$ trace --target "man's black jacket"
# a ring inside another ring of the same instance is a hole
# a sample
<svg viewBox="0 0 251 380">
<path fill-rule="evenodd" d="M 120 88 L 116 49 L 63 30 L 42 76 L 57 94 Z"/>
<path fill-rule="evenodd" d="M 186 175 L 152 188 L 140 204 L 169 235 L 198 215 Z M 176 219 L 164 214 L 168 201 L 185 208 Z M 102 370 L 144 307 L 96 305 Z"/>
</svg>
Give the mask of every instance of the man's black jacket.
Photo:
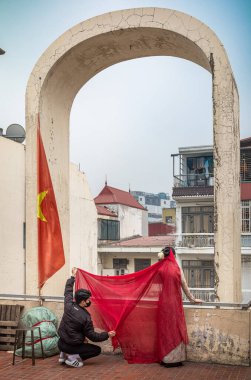
<svg viewBox="0 0 251 380">
<path fill-rule="evenodd" d="M 84 343 L 85 337 L 94 342 L 99 342 L 107 340 L 109 336 L 107 332 L 98 333 L 94 331 L 94 329 L 90 314 L 85 308 L 82 308 L 73 302 L 73 287 L 76 278 L 72 277 L 67 280 L 64 293 L 65 299 L 64 312 L 59 328 L 58 332 L 61 339 L 66 343 L 72 345 L 78 345 Z"/>
</svg>

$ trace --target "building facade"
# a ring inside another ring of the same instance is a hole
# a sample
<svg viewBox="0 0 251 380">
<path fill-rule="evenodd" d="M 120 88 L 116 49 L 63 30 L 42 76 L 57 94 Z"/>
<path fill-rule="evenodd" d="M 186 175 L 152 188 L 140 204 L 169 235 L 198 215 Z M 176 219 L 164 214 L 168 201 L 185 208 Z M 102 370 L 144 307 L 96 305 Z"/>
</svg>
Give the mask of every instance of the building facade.
<svg viewBox="0 0 251 380">
<path fill-rule="evenodd" d="M 144 192 L 140 191 L 130 191 L 131 195 L 145 208 L 148 210 L 148 222 L 150 223 L 161 222 L 162 220 L 162 210 L 167 208 L 174 207 L 175 207 L 175 203 L 172 199 L 171 201 L 169 194 L 162 192 L 157 194 Z"/>
<path fill-rule="evenodd" d="M 100 217 L 98 222 L 99 240 L 105 240 L 110 241 L 124 239 L 134 236 L 147 236 L 148 234 L 147 210 L 138 202 L 135 199 L 130 193 L 110 186 L 105 185 L 105 186 L 99 194 L 94 200 L 97 207 L 99 207 Z"/>
<path fill-rule="evenodd" d="M 158 254 L 165 245 L 173 245 L 175 238 L 174 236 L 148 236 L 144 237 L 140 236 L 115 242 L 99 242 L 98 251 L 101 263 L 100 268 L 100 274 L 108 276 L 115 275 L 122 275 L 139 271 L 148 267 L 158 261 Z"/>
<path fill-rule="evenodd" d="M 98 244 L 99 266 L 99 273 L 102 275 L 121 275 L 136 272 L 149 266 L 158 261 L 157 254 L 165 245 L 170 244 L 170 238 L 166 236 L 166 229 L 163 236 L 148 236 L 148 211 L 134 198 L 130 192 L 126 192 L 106 185 L 100 193 L 95 199 L 96 206 L 98 211 Z M 169 227 L 165 223 L 164 227 Z M 172 243 L 174 238 L 172 236 Z"/>
<path fill-rule="evenodd" d="M 214 181 L 213 150 L 213 146 L 199 146 L 195 147 L 180 148 L 178 154 L 173 154 L 174 166 L 174 178 L 173 197 L 176 201 L 176 243 L 178 258 L 185 274 L 189 287 L 193 288 L 194 293 L 199 297 L 209 300 L 214 300 L 214 294 L 215 273 L 214 266 Z M 240 180 L 241 194 L 242 226 L 241 234 L 242 274 L 242 287 L 243 301 L 247 301 L 251 299 L 251 231 L 250 227 L 251 223 L 251 181 L 250 177 L 251 173 L 251 138 L 241 141 L 241 176 Z"/>
<path fill-rule="evenodd" d="M 26 153 L 24 145 L 0 136 L 1 185 L 0 186 L 0 209 L 1 223 L 0 234 L 1 248 L 0 252 L 1 266 L 0 289 L 1 294 L 18 295 L 27 294 L 26 274 L 27 264 L 31 266 L 33 271 L 37 272 L 37 265 L 30 258 L 27 254 L 26 247 L 26 230 L 25 197 L 26 188 L 25 183 L 25 157 Z M 97 273 L 97 211 L 89 187 L 85 174 L 79 171 L 76 165 L 70 164 L 70 229 L 71 233 L 70 246 L 70 267 L 75 266 L 86 270 L 93 273 Z M 55 275 L 48 280 L 42 290 L 42 295 L 50 295 L 54 294 L 56 285 L 60 288 L 59 295 L 63 295 L 64 287 L 66 277 L 61 269 Z M 34 295 L 36 290 L 35 286 L 33 291 L 28 293 L 30 295 Z"/>
</svg>

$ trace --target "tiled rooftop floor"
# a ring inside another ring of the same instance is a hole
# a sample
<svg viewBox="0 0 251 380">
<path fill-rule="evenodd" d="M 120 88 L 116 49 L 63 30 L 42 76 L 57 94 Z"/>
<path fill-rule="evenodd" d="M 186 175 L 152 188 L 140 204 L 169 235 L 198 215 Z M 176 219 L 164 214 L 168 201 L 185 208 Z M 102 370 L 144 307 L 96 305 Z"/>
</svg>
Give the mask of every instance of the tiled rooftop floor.
<svg viewBox="0 0 251 380">
<path fill-rule="evenodd" d="M 94 380 L 120 380 L 124 379 L 131 380 L 199 380 L 251 380 L 251 367 L 242 367 L 199 363 L 185 362 L 183 367 L 175 368 L 164 368 L 157 364 L 129 364 L 119 355 L 101 355 L 98 357 L 87 360 L 83 368 L 70 368 L 64 365 L 58 365 L 58 356 L 51 357 L 44 360 L 37 358 L 35 366 L 32 366 L 31 359 L 25 359 L 22 361 L 19 357 L 14 367 L 12 364 L 12 354 L 4 352 L 0 352 L 0 379 L 3 380 L 27 380 L 65 380 L 83 379 Z"/>
</svg>

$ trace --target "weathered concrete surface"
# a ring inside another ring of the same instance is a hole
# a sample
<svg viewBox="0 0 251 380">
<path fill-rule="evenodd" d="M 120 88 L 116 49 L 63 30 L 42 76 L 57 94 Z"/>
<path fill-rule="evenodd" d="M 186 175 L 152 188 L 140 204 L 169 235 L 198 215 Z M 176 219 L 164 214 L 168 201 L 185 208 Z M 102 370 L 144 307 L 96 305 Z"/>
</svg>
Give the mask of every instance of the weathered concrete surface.
<svg viewBox="0 0 251 380">
<path fill-rule="evenodd" d="M 36 208 L 36 142 L 37 112 L 41 114 L 41 131 L 49 164 L 58 205 L 66 257 L 66 265 L 46 285 L 47 294 L 59 295 L 62 291 L 62 285 L 69 272 L 69 250 L 70 244 L 69 211 L 69 116 L 73 100 L 82 86 L 97 73 L 114 64 L 131 59 L 149 56 L 173 56 L 189 60 L 201 66 L 212 73 L 213 83 L 215 177 L 215 216 L 216 288 L 219 301 L 241 302 L 240 269 L 240 220 L 239 203 L 240 199 L 239 180 L 239 115 L 238 94 L 232 71 L 225 51 L 222 44 L 212 30 L 198 20 L 188 15 L 174 10 L 153 8 L 140 8 L 118 11 L 102 15 L 80 23 L 62 35 L 44 52 L 31 73 L 26 92 L 26 211 L 27 233 L 27 293 L 33 294 L 37 288 L 37 233 Z"/>
<path fill-rule="evenodd" d="M 189 341 L 187 348 L 187 360 L 192 361 L 214 363 L 249 366 L 251 364 L 250 360 L 251 322 L 251 315 L 250 310 L 230 310 L 197 308 L 185 308 L 185 313 L 188 331 Z M 47 302 L 42 304 L 55 313 L 59 321 L 62 319 L 64 302 Z M 17 304 L 24 305 L 23 313 L 33 307 L 39 306 L 39 301 L 21 301 L 5 300 L 1 299 L 0 304 Z M 113 349 L 109 340 L 100 344 L 104 353 L 113 354 Z M 116 350 L 115 354 L 120 352 L 120 350 Z"/>
<path fill-rule="evenodd" d="M 187 347 L 187 359 L 192 361 L 220 363 L 235 365 L 250 365 L 250 310 L 244 310 L 200 309 L 188 308 L 185 310 L 189 339 L 190 343 Z"/>
</svg>

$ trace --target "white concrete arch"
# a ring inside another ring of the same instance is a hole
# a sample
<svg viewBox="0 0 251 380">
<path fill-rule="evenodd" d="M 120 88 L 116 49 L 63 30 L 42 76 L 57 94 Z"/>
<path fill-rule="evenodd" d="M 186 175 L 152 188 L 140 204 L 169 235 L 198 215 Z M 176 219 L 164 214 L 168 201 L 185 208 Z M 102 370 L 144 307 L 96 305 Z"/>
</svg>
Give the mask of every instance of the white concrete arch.
<svg viewBox="0 0 251 380">
<path fill-rule="evenodd" d="M 26 175 L 27 271 L 27 293 L 34 293 L 37 286 L 37 269 L 36 196 L 36 141 L 37 113 L 41 114 L 41 129 L 57 200 L 62 228 L 66 259 L 66 266 L 49 281 L 45 290 L 47 294 L 60 294 L 62 290 L 61 278 L 63 282 L 69 271 L 69 117 L 73 100 L 82 86 L 97 73 L 114 64 L 131 59 L 150 56 L 171 56 L 183 58 L 198 64 L 212 73 L 213 85 L 215 176 L 215 235 L 216 239 L 215 252 L 217 275 L 220 279 L 216 287 L 220 301 L 240 301 L 240 222 L 239 203 L 240 199 L 239 184 L 239 115 L 238 92 L 226 53 L 220 41 L 212 30 L 195 18 L 174 10 L 154 8 L 139 8 L 112 12 L 82 22 L 60 36 L 43 54 L 33 69 L 27 86 L 26 101 L 26 139 L 27 145 L 26 158 Z"/>
</svg>

